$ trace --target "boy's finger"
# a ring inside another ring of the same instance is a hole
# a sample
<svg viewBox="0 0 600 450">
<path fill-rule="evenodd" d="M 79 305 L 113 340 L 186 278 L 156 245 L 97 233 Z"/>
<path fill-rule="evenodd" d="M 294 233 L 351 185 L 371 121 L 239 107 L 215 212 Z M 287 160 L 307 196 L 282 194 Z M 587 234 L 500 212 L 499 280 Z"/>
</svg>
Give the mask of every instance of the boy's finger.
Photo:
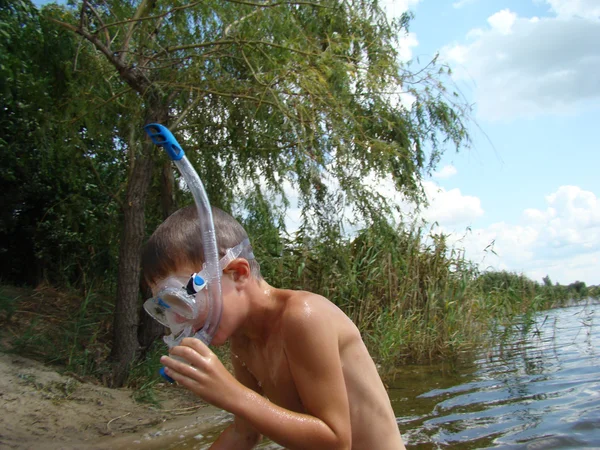
<svg viewBox="0 0 600 450">
<path fill-rule="evenodd" d="M 181 345 L 189 347 L 193 349 L 201 355 L 204 356 L 208 356 L 212 353 L 208 346 L 198 339 L 194 338 L 186 338 L 182 340 Z"/>
<path fill-rule="evenodd" d="M 190 365 L 192 365 L 199 368 L 203 366 L 205 358 L 194 349 L 188 346 L 179 345 L 179 346 L 174 347 L 169 350 L 170 356 L 175 357 L 179 357 L 185 360 L 184 363 L 186 362 Z"/>
<path fill-rule="evenodd" d="M 176 371 L 181 372 L 185 369 L 186 366 L 189 366 L 189 364 L 167 356 L 162 356 L 160 360 L 161 364 L 172 369 Z"/>
<path fill-rule="evenodd" d="M 174 371 L 183 376 L 189 378 L 193 380 L 199 379 L 201 373 L 198 369 L 202 367 L 194 366 L 192 361 L 188 364 L 181 362 L 169 357 L 163 356 L 161 359 L 161 363 L 166 367 L 173 370 L 169 370 L 169 374 Z M 173 378 L 177 381 L 179 380 Z"/>
<path fill-rule="evenodd" d="M 166 373 L 180 386 L 185 388 L 202 398 L 206 401 L 210 403 L 209 399 L 205 398 L 205 389 L 203 389 L 203 383 L 199 382 L 195 377 L 186 375 L 185 373 L 180 373 L 174 370 L 167 369 Z M 188 370 L 195 370 L 192 368 L 188 368 Z"/>
<path fill-rule="evenodd" d="M 167 368 L 165 373 L 171 378 L 179 385 L 183 386 L 189 389 L 193 388 L 194 381 L 185 375 L 173 369 Z"/>
</svg>

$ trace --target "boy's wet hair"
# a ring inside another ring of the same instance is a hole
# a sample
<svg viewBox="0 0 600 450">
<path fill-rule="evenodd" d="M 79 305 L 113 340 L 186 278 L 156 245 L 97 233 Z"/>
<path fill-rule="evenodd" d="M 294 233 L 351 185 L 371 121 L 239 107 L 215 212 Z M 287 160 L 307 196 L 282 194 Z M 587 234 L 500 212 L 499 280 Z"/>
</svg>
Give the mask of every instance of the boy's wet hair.
<svg viewBox="0 0 600 450">
<path fill-rule="evenodd" d="M 204 261 L 204 254 L 196 206 L 191 205 L 177 211 L 167 218 L 155 231 L 142 250 L 142 271 L 147 283 L 151 285 L 175 272 L 180 268 L 186 266 L 196 267 L 199 272 Z M 222 258 L 227 250 L 234 247 L 248 237 L 246 232 L 236 219 L 218 208 L 212 206 L 212 213 L 219 254 L 219 258 Z M 254 259 L 248 260 L 252 274 L 257 280 L 261 279 L 259 263 Z"/>
</svg>

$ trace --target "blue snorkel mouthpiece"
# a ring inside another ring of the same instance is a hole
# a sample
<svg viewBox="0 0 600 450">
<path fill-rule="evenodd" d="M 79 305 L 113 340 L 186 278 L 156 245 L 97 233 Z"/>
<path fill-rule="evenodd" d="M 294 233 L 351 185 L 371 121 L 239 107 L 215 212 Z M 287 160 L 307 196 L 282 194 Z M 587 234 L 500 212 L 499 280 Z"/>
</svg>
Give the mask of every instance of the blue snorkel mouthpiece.
<svg viewBox="0 0 600 450">
<path fill-rule="evenodd" d="M 197 209 L 203 247 L 206 275 L 205 279 L 196 280 L 199 284 L 206 283 L 206 291 L 208 298 L 208 314 L 203 326 L 194 336 L 209 346 L 217 330 L 220 322 L 222 311 L 221 278 L 221 271 L 219 265 L 219 257 L 211 207 L 203 183 L 185 155 L 183 150 L 169 129 L 160 124 L 152 123 L 143 127 L 153 143 L 164 148 L 170 159 L 174 162 L 184 179 L 194 199 Z M 178 344 L 179 338 L 176 342 L 165 340 L 169 346 Z M 167 378 L 163 372 L 160 374 Z"/>
</svg>

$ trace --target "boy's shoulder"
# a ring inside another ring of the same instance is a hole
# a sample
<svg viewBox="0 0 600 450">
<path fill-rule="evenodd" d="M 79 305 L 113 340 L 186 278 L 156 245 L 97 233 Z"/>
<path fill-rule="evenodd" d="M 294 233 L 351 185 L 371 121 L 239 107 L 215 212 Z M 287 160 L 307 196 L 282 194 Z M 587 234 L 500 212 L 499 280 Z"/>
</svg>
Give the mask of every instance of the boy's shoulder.
<svg viewBox="0 0 600 450">
<path fill-rule="evenodd" d="M 350 320 L 336 305 L 326 298 L 318 294 L 306 291 L 288 291 L 288 295 L 286 299 L 281 318 L 281 322 L 284 334 L 288 337 L 306 333 L 314 333 L 321 329 L 330 333 L 335 333 L 341 329 L 350 326 L 354 329 L 354 325 Z"/>
<path fill-rule="evenodd" d="M 333 303 L 323 296 L 308 291 L 294 290 L 288 290 L 282 315 L 283 321 L 294 321 L 309 318 L 315 319 L 324 315 L 327 316 L 339 310 Z"/>
</svg>

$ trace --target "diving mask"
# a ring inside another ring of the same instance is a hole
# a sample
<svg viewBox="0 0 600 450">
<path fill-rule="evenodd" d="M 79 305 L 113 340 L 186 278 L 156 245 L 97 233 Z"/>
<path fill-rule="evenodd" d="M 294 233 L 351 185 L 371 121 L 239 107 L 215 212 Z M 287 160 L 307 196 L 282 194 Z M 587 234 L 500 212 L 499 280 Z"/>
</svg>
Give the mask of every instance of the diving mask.
<svg viewBox="0 0 600 450">
<path fill-rule="evenodd" d="M 207 320 L 210 316 L 211 309 L 222 305 L 212 305 L 207 294 L 207 287 L 211 279 L 205 265 L 200 272 L 192 274 L 189 278 L 172 276 L 165 279 L 157 286 L 158 290 L 157 295 L 147 300 L 144 304 L 144 309 L 157 321 L 170 329 L 171 334 L 164 337 L 165 343 L 170 347 L 177 345 L 186 337 L 193 337 L 197 330 L 201 330 L 208 326 Z M 226 251 L 225 255 L 219 262 L 219 271 L 221 272 L 235 259 L 240 256 L 249 260 L 254 259 L 249 240 L 245 239 L 238 245 Z M 213 300 L 221 302 L 221 296 Z"/>
</svg>

